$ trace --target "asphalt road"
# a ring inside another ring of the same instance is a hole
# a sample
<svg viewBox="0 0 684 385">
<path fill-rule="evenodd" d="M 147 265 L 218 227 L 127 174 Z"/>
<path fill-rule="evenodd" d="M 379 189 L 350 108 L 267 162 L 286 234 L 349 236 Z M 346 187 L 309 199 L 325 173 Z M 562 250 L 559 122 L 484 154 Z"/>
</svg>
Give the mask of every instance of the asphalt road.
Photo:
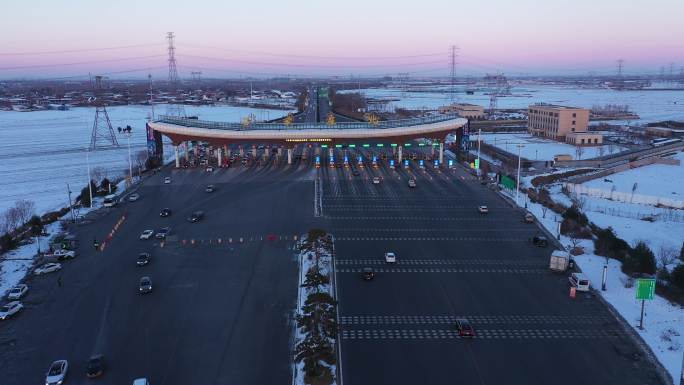
<svg viewBox="0 0 684 385">
<path fill-rule="evenodd" d="M 493 192 L 460 170 L 419 170 L 413 162 L 410 170 L 366 169 L 356 178 L 343 169 L 323 168 L 323 212 L 336 239 L 335 245 L 341 328 L 342 372 L 345 385 L 381 383 L 402 384 L 659 384 L 654 368 L 643 359 L 633 359 L 639 351 L 600 302 L 590 295 L 579 294 L 575 299 L 569 299 L 566 275 L 550 273 L 547 268 L 550 250 L 530 246 L 526 240 L 538 231 L 536 225 L 524 224 L 520 215 Z M 469 318 L 479 335 L 471 340 L 459 339 L 453 321 L 459 317 Z M 376 269 L 376 278 L 369 282 L 361 280 L 360 272 L 365 266 Z M 394 266 L 386 266 L 382 257 L 386 251 L 395 252 L 399 262 Z M 488 215 L 478 214 L 476 207 L 483 204 L 490 206 Z M 372 176 L 380 176 L 384 179 L 379 186 L 370 183 Z M 408 178 L 415 178 L 418 186 L 411 190 L 407 185 Z"/>
<path fill-rule="evenodd" d="M 198 170 L 168 170 L 146 181 L 139 191 L 142 197 L 139 201 L 101 212 L 95 222 L 76 228 L 81 245 L 77 259 L 65 263 L 62 272 L 27 279 L 31 290 L 24 300 L 26 309 L 13 320 L 0 324 L 0 382 L 4 385 L 42 383 L 50 363 L 57 359 L 69 359 L 70 373 L 66 383 L 130 384 L 135 377 L 146 377 L 154 384 L 284 384 L 290 381 L 291 334 L 297 287 L 297 264 L 293 256 L 292 237 L 307 231 L 312 224 L 313 183 L 310 169 L 234 168 L 208 173 Z M 85 376 L 85 361 L 94 353 L 104 354 L 107 368 L 103 378 L 88 381 Z M 138 240 L 139 233 L 146 228 L 156 229 L 166 225 L 172 226 L 171 235 L 164 245 L 154 240 Z M 94 236 L 102 241 L 125 211 L 128 216 L 103 252 L 95 252 L 91 246 Z M 144 296 L 137 293 L 138 280 L 148 274 L 153 280 L 153 292 Z M 143 251 L 152 252 L 152 262 L 146 267 L 136 267 L 137 254 Z M 206 219 L 194 225 L 184 219 L 194 210 L 204 210 Z M 160 218 L 158 214 L 162 207 L 170 207 L 174 212 L 170 218 Z M 204 188 L 209 182 L 217 186 L 217 192 L 205 193 Z M 162 176 L 173 176 L 172 185 L 162 185 Z"/>
<path fill-rule="evenodd" d="M 382 383 L 405 384 L 659 384 L 653 368 L 642 359 L 633 359 L 636 349 L 597 299 L 582 295 L 569 300 L 566 276 L 547 272 L 548 249 L 533 248 L 525 240 L 537 231 L 491 191 L 460 170 L 421 170 L 413 160 L 409 169 L 372 168 L 368 160 L 379 149 L 361 148 L 347 151 L 351 160 L 361 153 L 367 164 L 356 177 L 345 167 L 328 167 L 326 152 L 321 150 L 322 167 L 316 172 L 314 150 L 299 146 L 296 154 L 307 153 L 292 166 L 286 166 L 284 158 L 261 152 L 245 166 L 238 165 L 208 173 L 200 169 L 164 170 L 139 188 L 142 200 L 98 213 L 98 219 L 75 230 L 82 244 L 79 255 L 59 273 L 27 279 L 31 289 L 24 301 L 27 308 L 15 319 L 0 324 L 0 375 L 2 385 L 40 383 L 51 361 L 66 358 L 72 367 L 66 384 L 85 383 L 85 362 L 92 353 L 104 353 L 108 368 L 104 376 L 92 383 L 127 384 L 137 377 L 147 376 L 153 384 L 289 384 L 292 322 L 297 286 L 292 237 L 319 226 L 335 234 L 343 381 L 345 385 Z M 461 315 L 470 319 L 480 335 L 471 341 L 457 338 L 452 321 Z M 173 229 L 167 242 L 137 240 L 141 230 L 169 225 Z M 92 237 L 103 239 L 125 211 L 129 214 L 103 252 L 92 251 Z M 313 181 L 318 175 L 323 181 L 323 216 L 315 219 Z M 144 296 L 137 293 L 138 279 L 145 274 L 152 277 L 155 292 Z M 151 265 L 137 268 L 134 261 L 140 251 L 153 252 Z M 367 265 L 378 270 L 372 282 L 362 282 L 358 271 Z M 195 210 L 205 211 L 205 220 L 193 225 L 184 219 Z M 394 251 L 398 257 L 397 266 L 384 266 L 383 252 Z M 159 218 L 158 211 L 167 206 L 174 211 L 170 218 Z M 483 216 L 475 211 L 479 204 L 488 204 L 491 213 Z M 218 187 L 215 193 L 203 192 L 208 183 Z M 379 186 L 370 183 L 374 175 L 384 178 Z M 409 177 L 418 181 L 415 190 L 407 187 Z M 168 174 L 174 179 L 171 185 L 161 183 Z M 338 163 L 345 151 L 334 149 Z"/>
</svg>

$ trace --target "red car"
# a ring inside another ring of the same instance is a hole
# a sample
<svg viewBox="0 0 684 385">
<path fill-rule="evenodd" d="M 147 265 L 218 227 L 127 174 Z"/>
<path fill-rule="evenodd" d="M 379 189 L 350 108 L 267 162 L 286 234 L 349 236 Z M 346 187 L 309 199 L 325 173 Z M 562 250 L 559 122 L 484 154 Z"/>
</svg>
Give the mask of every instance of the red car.
<svg viewBox="0 0 684 385">
<path fill-rule="evenodd" d="M 473 327 L 467 319 L 457 319 L 456 322 L 456 327 L 459 333 L 460 338 L 461 337 L 466 337 L 471 338 L 477 336 Z"/>
</svg>

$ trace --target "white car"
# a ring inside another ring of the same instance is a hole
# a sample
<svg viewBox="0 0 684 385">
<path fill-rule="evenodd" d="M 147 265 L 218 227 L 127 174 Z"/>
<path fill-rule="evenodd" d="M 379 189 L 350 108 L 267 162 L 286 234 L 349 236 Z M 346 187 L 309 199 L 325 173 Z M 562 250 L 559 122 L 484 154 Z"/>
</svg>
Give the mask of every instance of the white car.
<svg viewBox="0 0 684 385">
<path fill-rule="evenodd" d="M 164 184 L 170 184 L 171 182 L 171 178 L 169 177 L 165 177 L 164 180 Z"/>
<path fill-rule="evenodd" d="M 28 290 L 28 286 L 25 284 L 20 284 L 15 286 L 9 291 L 8 295 L 8 299 L 11 300 L 17 300 L 24 296 Z"/>
<path fill-rule="evenodd" d="M 408 185 L 410 188 L 414 188 L 416 187 L 416 183 L 414 179 L 409 179 L 408 181 Z"/>
<path fill-rule="evenodd" d="M 144 240 L 150 239 L 154 234 L 154 230 L 147 229 L 142 232 L 139 238 L 139 239 Z"/>
<path fill-rule="evenodd" d="M 213 172 L 213 170 L 214 170 L 212 166 L 208 166 L 207 168 L 206 166 L 206 172 Z"/>
<path fill-rule="evenodd" d="M 380 184 L 380 178 L 378 177 L 374 177 L 372 183 L 375 184 Z"/>
<path fill-rule="evenodd" d="M 47 263 L 36 269 L 34 272 L 35 275 L 41 275 L 57 271 L 61 269 L 61 264 L 57 263 Z"/>
<path fill-rule="evenodd" d="M 70 259 L 75 258 L 76 254 L 75 251 L 70 250 L 60 249 L 61 250 L 56 250 L 53 254 L 53 256 L 58 258 L 59 260 Z"/>
<path fill-rule="evenodd" d="M 128 198 L 129 202 L 133 202 L 137 201 L 140 197 L 141 196 L 137 193 L 133 193 L 128 196 Z"/>
<path fill-rule="evenodd" d="M 386 263 L 396 263 L 396 255 L 392 252 L 386 252 L 384 256 L 385 258 Z"/>
<path fill-rule="evenodd" d="M 60 385 L 63 383 L 67 373 L 68 367 L 68 360 L 57 360 L 52 363 L 46 375 L 45 385 Z"/>
<path fill-rule="evenodd" d="M 20 311 L 23 307 L 23 305 L 18 301 L 12 301 L 7 304 L 1 308 L 0 309 L 0 320 L 5 320 Z"/>
<path fill-rule="evenodd" d="M 479 213 L 484 214 L 488 213 L 488 207 L 483 205 L 484 206 L 478 206 L 478 209 Z"/>
</svg>

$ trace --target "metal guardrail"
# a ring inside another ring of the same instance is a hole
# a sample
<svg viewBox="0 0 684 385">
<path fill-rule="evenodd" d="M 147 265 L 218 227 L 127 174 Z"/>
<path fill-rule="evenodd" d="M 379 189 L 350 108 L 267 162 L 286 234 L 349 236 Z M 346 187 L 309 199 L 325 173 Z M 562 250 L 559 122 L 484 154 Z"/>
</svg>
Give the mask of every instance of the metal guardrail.
<svg viewBox="0 0 684 385">
<path fill-rule="evenodd" d="M 453 114 L 445 114 L 426 117 L 385 121 L 381 121 L 375 124 L 364 122 L 342 122 L 329 125 L 326 123 L 295 123 L 288 125 L 281 123 L 253 123 L 246 125 L 241 123 L 229 122 L 221 122 L 209 121 L 162 115 L 154 122 L 197 128 L 243 131 L 256 130 L 302 130 L 315 129 L 319 130 L 340 129 L 382 129 L 413 126 L 427 124 L 442 122 L 460 118 L 460 116 Z"/>
</svg>

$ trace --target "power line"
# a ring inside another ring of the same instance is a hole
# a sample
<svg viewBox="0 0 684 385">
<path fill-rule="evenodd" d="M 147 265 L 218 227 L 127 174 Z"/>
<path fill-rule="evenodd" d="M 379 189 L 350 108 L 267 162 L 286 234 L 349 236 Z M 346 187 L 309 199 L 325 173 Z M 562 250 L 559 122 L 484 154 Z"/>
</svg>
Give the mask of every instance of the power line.
<svg viewBox="0 0 684 385">
<path fill-rule="evenodd" d="M 406 63 L 377 64 L 357 65 L 340 65 L 318 64 L 305 64 L 291 63 L 291 64 L 279 62 L 267 62 L 243 60 L 235 59 L 221 58 L 183 54 L 179 57 L 199 59 L 215 61 L 228 62 L 241 64 L 260 65 L 271 66 L 290 67 L 313 68 L 358 68 L 381 67 L 391 67 L 416 66 L 438 64 L 443 64 L 443 61 L 432 61 L 428 62 Z"/>
<path fill-rule="evenodd" d="M 106 59 L 100 60 L 79 62 L 63 63 L 41 64 L 32 65 L 28 65 L 9 67 L 0 67 L 0 71 L 24 69 L 40 68 L 59 67 L 80 65 L 105 63 L 147 59 L 154 58 L 164 57 L 166 55 L 148 55 L 150 56 L 128 57 L 124 58 Z"/>
<path fill-rule="evenodd" d="M 427 57 L 438 57 L 443 55 L 443 53 L 431 53 L 411 55 L 395 56 L 336 56 L 314 55 L 308 55 L 286 54 L 263 52 L 243 50 L 209 46 L 183 43 L 183 47 L 189 47 L 223 51 L 256 55 L 276 57 L 291 57 L 296 58 L 319 59 L 342 60 L 378 59 L 382 60 L 395 59 L 405 59 Z"/>
<path fill-rule="evenodd" d="M 160 43 L 154 44 L 145 44 L 122 46 L 111 47 L 97 48 L 88 48 L 67 50 L 49 51 L 18 52 L 0 52 L 0 56 L 17 56 L 40 55 L 47 55 L 54 54 L 71 53 L 92 52 L 123 49 L 136 48 L 157 46 L 164 45 Z"/>
</svg>

